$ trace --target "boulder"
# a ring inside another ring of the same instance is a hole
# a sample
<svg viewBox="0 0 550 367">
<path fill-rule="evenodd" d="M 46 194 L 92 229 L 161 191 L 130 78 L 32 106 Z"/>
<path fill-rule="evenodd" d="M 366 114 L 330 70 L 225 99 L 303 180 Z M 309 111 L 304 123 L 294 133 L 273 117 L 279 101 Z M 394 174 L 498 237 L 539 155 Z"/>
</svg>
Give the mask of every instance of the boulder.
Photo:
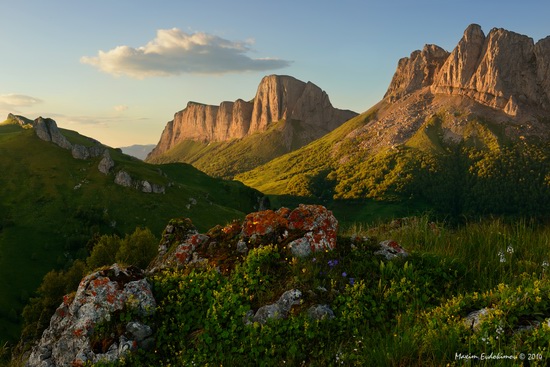
<svg viewBox="0 0 550 367">
<path fill-rule="evenodd" d="M 104 346 L 106 350 L 99 350 L 93 343 L 96 327 L 102 323 L 109 322 L 116 322 L 116 313 L 131 309 L 133 313 L 141 317 L 149 316 L 155 311 L 156 303 L 150 286 L 141 270 L 133 267 L 122 268 L 116 264 L 108 268 L 97 271 L 89 275 L 82 280 L 74 297 L 65 296 L 63 302 L 56 311 L 50 322 L 50 326 L 45 330 L 38 344 L 32 350 L 26 366 L 30 367 L 47 366 L 77 366 L 100 361 L 116 361 L 130 351 L 135 350 L 139 341 L 143 341 L 152 334 L 149 327 L 138 322 L 131 322 L 126 327 L 127 335 L 117 335 L 109 339 L 110 345 Z"/>
<path fill-rule="evenodd" d="M 40 117 L 33 121 L 33 126 L 35 130 L 36 135 L 41 139 L 45 141 L 52 142 L 57 145 L 64 149 L 70 150 L 72 148 L 72 144 L 62 135 L 58 128 L 56 123 L 53 119 Z"/>
<path fill-rule="evenodd" d="M 267 320 L 273 318 L 278 319 L 287 317 L 292 307 L 301 303 L 302 296 L 302 292 L 297 289 L 293 289 L 283 293 L 279 299 L 275 303 L 267 305 L 260 307 L 248 323 L 253 322 L 257 322 L 261 324 L 266 324 Z"/>
<path fill-rule="evenodd" d="M 386 240 L 379 243 L 380 250 L 374 252 L 374 254 L 384 256 L 387 260 L 391 260 L 399 257 L 404 258 L 408 256 L 408 252 L 399 245 L 396 241 L 392 240 Z"/>
<path fill-rule="evenodd" d="M 90 158 L 90 155 L 87 147 L 78 144 L 74 144 L 71 151 L 73 158 L 83 160 Z"/>
<path fill-rule="evenodd" d="M 114 167 L 115 164 L 113 160 L 110 155 L 109 150 L 105 149 L 103 154 L 103 158 L 101 160 L 98 165 L 98 170 L 102 173 L 106 175 L 109 174 L 110 170 Z"/>
<path fill-rule="evenodd" d="M 242 238 L 253 242 L 258 241 L 263 242 L 280 243 L 287 239 L 293 239 L 288 243 L 288 247 L 294 256 L 304 257 L 314 252 L 334 249 L 336 245 L 336 240 L 338 228 L 338 221 L 331 212 L 321 205 L 308 205 L 300 204 L 298 208 L 291 211 L 287 208 L 282 208 L 276 211 L 268 210 L 252 213 L 246 216 L 242 226 Z"/>
<path fill-rule="evenodd" d="M 122 170 L 121 170 L 116 174 L 114 182 L 119 185 L 126 187 L 132 187 L 133 185 L 133 181 L 130 175 L 126 171 Z"/>
<path fill-rule="evenodd" d="M 335 316 L 333 310 L 327 305 L 314 305 L 309 308 L 307 312 L 308 312 L 308 317 L 309 317 L 314 320 L 318 320 L 331 319 L 335 318 Z"/>
</svg>

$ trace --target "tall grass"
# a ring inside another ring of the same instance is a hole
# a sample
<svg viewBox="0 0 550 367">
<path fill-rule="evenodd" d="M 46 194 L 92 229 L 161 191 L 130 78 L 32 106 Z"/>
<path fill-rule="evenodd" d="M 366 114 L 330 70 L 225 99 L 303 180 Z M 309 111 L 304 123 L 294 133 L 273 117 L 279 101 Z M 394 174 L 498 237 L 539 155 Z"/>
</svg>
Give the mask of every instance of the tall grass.
<svg viewBox="0 0 550 367">
<path fill-rule="evenodd" d="M 386 223 L 367 225 L 355 224 L 346 230 L 346 235 L 357 235 L 375 237 L 380 240 L 392 239 L 398 242 L 409 252 L 436 255 L 453 259 L 465 265 L 467 269 L 467 276 L 464 291 L 477 288 L 481 290 L 491 289 L 501 283 L 516 284 L 521 273 L 535 273 L 542 274 L 548 267 L 550 260 L 550 226 L 524 219 L 508 222 L 501 218 L 486 219 L 471 221 L 457 227 L 431 221 L 428 215 L 418 217 L 405 218 Z"/>
</svg>

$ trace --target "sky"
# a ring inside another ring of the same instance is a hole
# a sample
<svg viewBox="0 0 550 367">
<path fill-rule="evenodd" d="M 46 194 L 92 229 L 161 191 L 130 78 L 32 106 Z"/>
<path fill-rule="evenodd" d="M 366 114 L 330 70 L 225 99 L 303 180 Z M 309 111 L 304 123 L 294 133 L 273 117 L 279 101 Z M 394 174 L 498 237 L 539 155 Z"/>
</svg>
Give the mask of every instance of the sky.
<svg viewBox="0 0 550 367">
<path fill-rule="evenodd" d="M 436 44 L 451 52 L 470 23 L 480 24 L 486 35 L 494 26 L 527 35 L 536 41 L 550 35 L 550 1 L 462 0 L 348 0 L 330 1 L 322 0 L 234 1 L 212 0 L 97 0 L 91 1 L 57 0 L 0 0 L 0 122 L 9 113 L 19 114 L 33 119 L 39 116 L 54 118 L 60 127 L 75 130 L 113 147 L 141 144 L 156 144 L 166 123 L 190 101 L 217 105 L 221 102 L 253 98 L 263 76 L 273 74 L 290 75 L 303 81 L 311 81 L 327 92 L 334 107 L 364 112 L 382 98 L 391 80 L 399 59 L 428 44 Z"/>
</svg>

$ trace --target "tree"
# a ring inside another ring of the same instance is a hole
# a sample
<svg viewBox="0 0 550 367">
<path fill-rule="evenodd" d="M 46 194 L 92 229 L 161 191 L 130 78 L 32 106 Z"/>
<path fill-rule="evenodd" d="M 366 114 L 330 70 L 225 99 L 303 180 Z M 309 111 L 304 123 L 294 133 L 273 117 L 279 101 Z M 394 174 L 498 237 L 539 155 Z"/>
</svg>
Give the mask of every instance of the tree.
<svg viewBox="0 0 550 367">
<path fill-rule="evenodd" d="M 90 255 L 86 261 L 89 270 L 93 270 L 102 266 L 111 265 L 117 261 L 117 257 L 116 256 L 120 248 L 122 240 L 116 235 L 104 235 L 99 238 L 97 242 L 93 248 Z"/>
<path fill-rule="evenodd" d="M 136 266 L 140 268 L 145 268 L 156 255 L 158 246 L 158 241 L 148 228 L 137 228 L 131 235 L 127 236 L 122 240 L 116 256 L 116 260 L 123 263 Z"/>
</svg>

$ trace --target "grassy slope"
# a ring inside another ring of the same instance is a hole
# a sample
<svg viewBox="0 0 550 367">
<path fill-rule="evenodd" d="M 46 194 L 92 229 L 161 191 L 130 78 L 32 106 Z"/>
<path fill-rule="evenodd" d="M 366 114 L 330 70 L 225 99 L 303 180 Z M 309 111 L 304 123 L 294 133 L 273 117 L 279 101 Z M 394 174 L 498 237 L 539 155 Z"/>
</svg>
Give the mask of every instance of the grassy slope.
<svg viewBox="0 0 550 367">
<path fill-rule="evenodd" d="M 251 170 L 290 151 L 284 144 L 284 130 L 290 123 L 295 131 L 300 131 L 301 127 L 299 120 L 289 122 L 282 120 L 273 124 L 267 131 L 242 138 L 224 142 L 218 142 L 204 143 L 188 140 L 182 142 L 160 156 L 149 161 L 153 163 L 182 162 L 188 163 L 215 177 L 233 177 L 237 174 Z M 299 138 L 295 138 L 290 145 L 291 150 L 303 145 Z"/>
<path fill-rule="evenodd" d="M 125 169 L 134 177 L 165 185 L 173 181 L 173 186 L 167 188 L 166 194 L 145 194 L 133 189 L 121 187 L 113 183 L 113 175 L 105 176 L 96 169 L 100 158 L 88 160 L 74 160 L 69 151 L 38 139 L 32 129 L 24 130 L 17 125 L 5 123 L 0 126 L 0 200 L 0 223 L 4 223 L 0 233 L 0 340 L 18 335 L 18 316 L 24 303 L 37 286 L 44 274 L 52 268 L 62 266 L 77 255 L 78 249 L 71 247 L 71 239 L 89 237 L 93 231 L 126 233 L 132 231 L 137 226 L 146 226 L 158 235 L 170 218 L 182 216 L 190 217 L 199 228 L 204 229 L 242 216 L 253 209 L 257 193 L 241 184 L 212 178 L 186 164 L 151 165 L 122 154 L 116 150 L 110 150 L 116 164 L 115 169 Z M 88 139 L 68 130 L 61 130 L 71 142 L 82 144 L 90 144 Z M 191 198 L 195 199 L 197 204 L 187 208 Z M 80 183 L 80 189 L 74 189 Z M 165 175 L 159 174 L 160 169 Z"/>
<path fill-rule="evenodd" d="M 267 194 L 278 195 L 285 194 L 290 180 L 300 175 L 307 174 L 312 174 L 329 168 L 335 165 L 334 159 L 331 156 L 333 145 L 344 139 L 344 137 L 352 131 L 368 122 L 375 114 L 375 110 L 372 109 L 352 119 L 323 137 L 297 150 L 275 159 L 266 164 L 255 169 L 237 176 L 236 179 Z"/>
</svg>

